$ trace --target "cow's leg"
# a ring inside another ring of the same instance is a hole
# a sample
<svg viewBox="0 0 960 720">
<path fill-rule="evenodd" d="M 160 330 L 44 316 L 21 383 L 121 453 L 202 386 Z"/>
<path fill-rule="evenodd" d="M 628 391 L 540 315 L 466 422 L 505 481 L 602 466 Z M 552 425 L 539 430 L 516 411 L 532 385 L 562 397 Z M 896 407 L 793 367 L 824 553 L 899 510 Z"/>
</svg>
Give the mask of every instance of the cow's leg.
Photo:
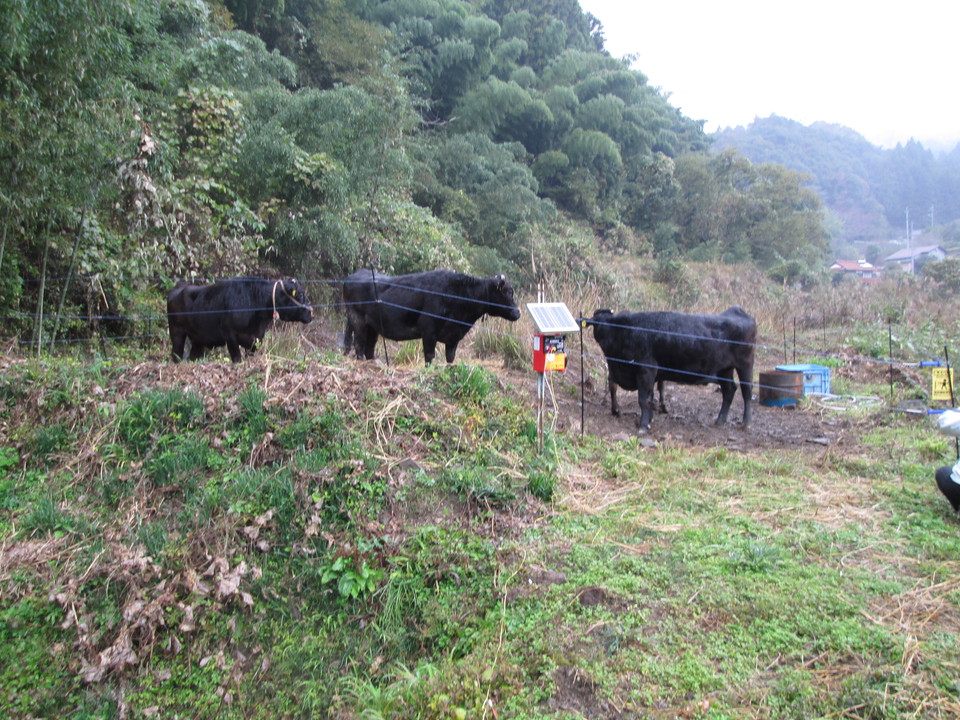
<svg viewBox="0 0 960 720">
<path fill-rule="evenodd" d="M 458 341 L 452 341 L 445 344 L 445 358 L 447 363 L 450 364 L 454 362 L 458 345 Z"/>
<path fill-rule="evenodd" d="M 753 370 L 752 365 L 745 367 L 738 367 L 737 372 L 740 384 L 744 407 L 743 418 L 742 424 L 744 428 L 748 427 L 751 419 L 751 408 L 753 381 Z"/>
<path fill-rule="evenodd" d="M 653 399 L 656 371 L 652 368 L 639 371 L 637 375 L 638 399 L 640 414 L 638 425 L 639 432 L 648 432 L 653 414 Z"/>
<path fill-rule="evenodd" d="M 260 339 L 256 335 L 243 333 L 238 335 L 237 337 L 240 347 L 247 350 L 248 354 L 253 355 L 257 350 Z"/>
<path fill-rule="evenodd" d="M 353 324 L 348 316 L 347 317 L 344 330 L 343 339 L 343 351 L 344 355 L 349 355 L 353 346 L 355 333 Z"/>
<path fill-rule="evenodd" d="M 186 338 L 186 332 L 180 328 L 175 328 L 171 326 L 170 331 L 170 335 L 172 347 L 171 358 L 173 362 L 177 363 L 184 359 L 184 349 Z"/>
<path fill-rule="evenodd" d="M 352 341 L 349 345 L 345 343 L 344 353 L 349 355 L 352 351 L 357 360 L 364 359 L 366 350 L 366 342 L 368 333 L 365 325 L 352 325 Z"/>
<path fill-rule="evenodd" d="M 356 343 L 358 351 L 358 359 L 360 356 L 361 343 L 362 345 L 363 357 L 368 360 L 373 360 L 375 355 L 376 344 L 379 337 L 379 333 L 369 327 L 364 327 Z"/>
<path fill-rule="evenodd" d="M 614 416 L 619 416 L 620 412 L 617 395 L 617 384 L 612 379 L 608 379 L 608 385 L 611 403 L 611 414 Z"/>
<path fill-rule="evenodd" d="M 664 398 L 664 380 L 657 381 L 657 389 L 659 400 L 659 405 L 658 409 L 661 414 L 667 414 L 668 411 L 665 405 Z"/>
<path fill-rule="evenodd" d="M 232 363 L 238 363 L 242 362 L 241 346 L 240 342 L 235 334 L 231 332 L 227 335 L 226 342 L 227 347 Z"/>
<path fill-rule="evenodd" d="M 722 425 L 726 423 L 730 407 L 733 399 L 736 394 L 737 385 L 733 378 L 733 369 L 729 369 L 724 371 L 718 375 L 720 388 L 722 393 L 722 402 L 720 411 L 715 422 L 716 425 Z"/>
<path fill-rule="evenodd" d="M 436 337 L 429 336 L 425 334 L 422 340 L 423 352 L 426 365 L 430 365 L 435 358 L 437 341 Z M 455 344 L 454 346 L 454 356 L 455 354 Z"/>
</svg>

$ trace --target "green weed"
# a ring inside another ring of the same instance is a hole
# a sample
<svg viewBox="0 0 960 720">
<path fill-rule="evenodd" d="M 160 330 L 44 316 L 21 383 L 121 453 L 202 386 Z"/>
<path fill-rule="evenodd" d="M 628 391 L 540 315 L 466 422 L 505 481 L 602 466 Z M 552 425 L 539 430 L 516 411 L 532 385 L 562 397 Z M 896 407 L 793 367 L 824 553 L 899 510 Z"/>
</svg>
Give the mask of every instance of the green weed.
<svg viewBox="0 0 960 720">
<path fill-rule="evenodd" d="M 117 430 L 119 438 L 138 454 L 144 454 L 155 441 L 158 436 L 166 432 L 180 433 L 193 426 L 204 417 L 203 401 L 196 393 L 177 390 L 154 389 L 140 394 L 122 408 L 118 413 Z"/>
<path fill-rule="evenodd" d="M 43 495 L 33 505 L 22 519 L 22 528 L 29 534 L 41 534 L 48 533 L 59 537 L 74 530 L 74 520 L 68 512 L 50 495 Z"/>
<path fill-rule="evenodd" d="M 514 332 L 501 332 L 493 328 L 480 328 L 481 331 L 474 336 L 472 344 L 473 354 L 481 358 L 499 357 L 503 359 L 505 366 L 514 369 L 527 369 L 531 363 L 532 351 L 527 343 L 525 343 Z"/>
<path fill-rule="evenodd" d="M 254 386 L 246 389 L 238 395 L 238 401 L 240 408 L 242 421 L 247 429 L 249 441 L 256 443 L 268 430 L 268 417 L 265 405 L 268 396 L 260 386 Z"/>
<path fill-rule="evenodd" d="M 528 475 L 528 489 L 533 496 L 545 502 L 549 502 L 553 499 L 556 488 L 557 479 L 554 471 L 548 470 L 535 470 Z"/>
<path fill-rule="evenodd" d="M 446 365 L 437 370 L 430 372 L 426 375 L 427 383 L 452 399 L 471 405 L 482 405 L 487 399 L 497 385 L 497 381 L 494 375 L 488 370 L 481 366 L 462 363 L 457 363 L 450 365 Z"/>
<path fill-rule="evenodd" d="M 35 456 L 42 459 L 46 456 L 66 450 L 72 441 L 72 431 L 66 423 L 55 423 L 50 425 L 42 425 L 35 430 L 31 444 L 31 448 Z"/>
<path fill-rule="evenodd" d="M 167 543 L 168 538 L 166 523 L 155 521 L 142 525 L 137 532 L 137 537 L 144 546 L 148 555 L 154 558 L 160 555 Z"/>
<path fill-rule="evenodd" d="M 742 547 L 732 550 L 728 554 L 730 567 L 735 572 L 768 573 L 777 569 L 781 561 L 781 554 L 780 550 L 760 542 L 750 540 L 743 543 Z"/>
<path fill-rule="evenodd" d="M 61 715 L 64 705 L 92 705 L 106 711 L 105 717 L 111 717 L 115 707 L 94 695 L 85 701 L 83 685 L 71 666 L 69 653 L 55 651 L 63 636 L 58 627 L 64 620 L 63 612 L 57 604 L 47 599 L 33 596 L 0 602 L 0 706 L 7 717 L 52 717 Z"/>
<path fill-rule="evenodd" d="M 211 450 L 208 439 L 192 435 L 163 437 L 151 452 L 144 463 L 144 469 L 147 475 L 154 484 L 161 487 L 180 484 L 186 492 L 191 492 L 197 487 L 200 474 L 209 466 L 211 458 Z"/>
</svg>

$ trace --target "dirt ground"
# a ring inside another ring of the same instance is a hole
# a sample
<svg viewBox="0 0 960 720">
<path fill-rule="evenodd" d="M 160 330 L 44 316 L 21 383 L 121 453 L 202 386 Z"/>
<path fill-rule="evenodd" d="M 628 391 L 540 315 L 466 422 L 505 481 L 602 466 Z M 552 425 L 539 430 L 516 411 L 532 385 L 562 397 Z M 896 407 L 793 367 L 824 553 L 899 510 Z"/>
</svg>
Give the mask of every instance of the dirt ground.
<svg viewBox="0 0 960 720">
<path fill-rule="evenodd" d="M 806 446 L 818 448 L 843 444 L 854 423 L 842 412 L 828 410 L 806 398 L 793 406 L 771 407 L 760 405 L 755 391 L 752 403 L 752 419 L 749 428 L 742 427 L 743 403 L 739 390 L 731 408 L 727 424 L 720 426 L 714 424 L 721 405 L 721 396 L 717 385 L 693 386 L 668 383 L 665 388 L 664 400 L 668 413 L 655 413 L 648 433 L 639 435 L 644 444 L 651 445 L 662 442 L 671 444 L 707 447 L 722 446 L 735 450 L 743 450 Z M 584 432 L 616 441 L 624 440 L 638 434 L 636 425 L 639 417 L 636 392 L 617 390 L 621 414 L 615 417 L 610 412 L 610 400 L 606 387 L 586 383 L 584 395 Z M 558 426 L 574 432 L 580 432 L 580 403 L 578 398 L 559 402 Z"/>
</svg>

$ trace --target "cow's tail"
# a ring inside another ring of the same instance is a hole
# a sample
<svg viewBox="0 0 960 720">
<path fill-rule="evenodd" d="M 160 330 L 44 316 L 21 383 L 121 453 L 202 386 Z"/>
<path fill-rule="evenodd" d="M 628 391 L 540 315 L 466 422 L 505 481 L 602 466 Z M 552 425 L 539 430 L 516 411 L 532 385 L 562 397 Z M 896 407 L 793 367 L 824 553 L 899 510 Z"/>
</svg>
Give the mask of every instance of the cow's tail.
<svg viewBox="0 0 960 720">
<path fill-rule="evenodd" d="M 354 344 L 354 338 L 355 332 L 353 324 L 349 315 L 349 313 L 347 313 L 343 335 L 343 349 L 344 355 L 349 355 L 350 351 Z"/>
</svg>

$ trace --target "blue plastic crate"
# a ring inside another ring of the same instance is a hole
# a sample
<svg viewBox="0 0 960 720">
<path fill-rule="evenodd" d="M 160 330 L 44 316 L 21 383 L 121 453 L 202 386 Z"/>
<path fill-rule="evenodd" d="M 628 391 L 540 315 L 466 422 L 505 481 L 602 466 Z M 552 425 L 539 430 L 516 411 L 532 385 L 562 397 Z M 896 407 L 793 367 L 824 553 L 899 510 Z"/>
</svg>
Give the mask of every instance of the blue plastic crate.
<svg viewBox="0 0 960 720">
<path fill-rule="evenodd" d="M 819 394 L 828 394 L 831 392 L 830 387 L 830 368 L 825 366 L 813 364 L 794 364 L 792 365 L 780 365 L 776 366 L 777 370 L 798 372 L 803 373 L 804 379 L 804 395 Z"/>
</svg>

